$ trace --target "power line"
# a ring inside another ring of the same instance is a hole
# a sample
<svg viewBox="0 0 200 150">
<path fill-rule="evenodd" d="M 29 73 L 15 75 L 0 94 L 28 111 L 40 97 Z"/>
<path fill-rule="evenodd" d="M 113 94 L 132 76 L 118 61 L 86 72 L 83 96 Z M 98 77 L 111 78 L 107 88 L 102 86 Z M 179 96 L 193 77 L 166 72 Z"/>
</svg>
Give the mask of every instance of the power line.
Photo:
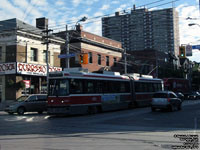
<svg viewBox="0 0 200 150">
<path fill-rule="evenodd" d="M 36 6 L 39 1 L 40 0 L 35 0 L 35 4 L 34 2 L 30 10 L 26 12 L 28 13 L 25 14 L 25 17 L 22 19 L 24 20 L 28 17 L 33 8 Z"/>
</svg>

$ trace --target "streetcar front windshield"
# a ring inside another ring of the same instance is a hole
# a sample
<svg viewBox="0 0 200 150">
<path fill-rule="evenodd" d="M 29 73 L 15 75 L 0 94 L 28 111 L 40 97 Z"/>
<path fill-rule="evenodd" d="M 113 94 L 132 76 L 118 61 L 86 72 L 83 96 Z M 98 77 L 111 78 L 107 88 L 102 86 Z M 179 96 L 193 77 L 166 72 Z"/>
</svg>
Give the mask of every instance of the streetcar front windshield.
<svg viewBox="0 0 200 150">
<path fill-rule="evenodd" d="M 69 81 L 66 79 L 50 79 L 49 82 L 49 96 L 65 96 L 69 94 Z"/>
</svg>

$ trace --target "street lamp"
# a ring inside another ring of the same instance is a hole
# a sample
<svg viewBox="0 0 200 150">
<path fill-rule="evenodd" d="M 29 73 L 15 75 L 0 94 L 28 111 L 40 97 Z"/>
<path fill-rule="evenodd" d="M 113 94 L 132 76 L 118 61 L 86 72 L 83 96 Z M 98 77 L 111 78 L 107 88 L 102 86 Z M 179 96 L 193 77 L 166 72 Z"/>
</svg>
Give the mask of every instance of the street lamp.
<svg viewBox="0 0 200 150">
<path fill-rule="evenodd" d="M 69 54 L 69 42 L 70 42 L 68 30 L 68 26 L 66 24 L 66 45 L 65 43 L 66 51 L 66 55 L 68 56 Z M 77 21 L 75 25 L 75 28 L 77 26 L 79 22 L 83 22 L 87 20 L 87 17 L 84 16 L 84 17 Z M 66 68 L 70 68 L 70 60 L 69 62 L 70 58 L 68 58 L 70 57 L 66 57 Z M 73 36 L 73 33 L 72 34 Z"/>
<path fill-rule="evenodd" d="M 192 26 L 196 25 L 200 27 L 200 25 L 196 23 L 192 23 L 188 24 L 188 26 Z"/>
</svg>

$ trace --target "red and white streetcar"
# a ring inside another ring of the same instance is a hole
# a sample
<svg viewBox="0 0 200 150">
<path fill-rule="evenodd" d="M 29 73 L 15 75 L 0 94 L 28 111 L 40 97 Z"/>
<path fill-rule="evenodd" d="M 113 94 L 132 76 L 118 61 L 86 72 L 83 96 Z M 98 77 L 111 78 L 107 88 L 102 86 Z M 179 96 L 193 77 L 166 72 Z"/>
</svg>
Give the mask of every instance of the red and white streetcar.
<svg viewBox="0 0 200 150">
<path fill-rule="evenodd" d="M 90 73 L 86 71 L 82 70 L 78 70 L 77 68 L 72 68 L 64 71 L 51 73 L 49 75 L 49 80 L 48 103 L 48 114 L 76 114 L 95 113 L 103 111 L 107 111 L 114 110 L 123 109 L 131 107 L 135 107 L 137 105 L 142 106 L 150 104 L 151 99 L 154 92 L 163 90 L 163 81 L 160 79 L 154 79 L 149 76 L 139 76 L 138 74 L 120 75 L 119 73 L 111 72 L 105 72 L 102 74 L 94 73 Z"/>
</svg>

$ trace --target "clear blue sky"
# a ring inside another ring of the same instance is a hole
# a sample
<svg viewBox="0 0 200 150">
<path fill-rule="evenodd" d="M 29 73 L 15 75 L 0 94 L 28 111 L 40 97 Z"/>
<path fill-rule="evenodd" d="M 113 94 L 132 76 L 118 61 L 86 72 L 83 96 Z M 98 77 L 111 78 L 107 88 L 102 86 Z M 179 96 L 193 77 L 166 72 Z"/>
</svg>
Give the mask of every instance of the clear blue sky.
<svg viewBox="0 0 200 150">
<path fill-rule="evenodd" d="M 196 23 L 200 24 L 199 15 L 200 17 L 199 8 L 199 0 L 0 0 L 1 3 L 0 8 L 0 20 L 3 20 L 13 18 L 17 18 L 25 22 L 30 24 L 35 25 L 35 19 L 41 17 L 45 17 L 49 19 L 49 27 L 55 31 L 62 30 L 66 29 L 64 28 L 67 23 L 70 27 L 74 27 L 75 23 L 84 16 L 88 17 L 88 19 L 83 26 L 86 31 L 101 35 L 101 18 L 97 16 L 109 15 L 113 14 L 117 11 L 124 11 L 122 10 L 130 11 L 134 4 L 136 5 L 136 8 L 143 7 L 150 9 L 160 9 L 164 8 L 175 7 L 179 13 L 180 44 L 200 44 L 200 26 L 195 26 L 189 27 L 188 24 L 191 23 Z M 194 51 L 194 56 L 190 57 L 190 59 L 200 62 L 200 55 L 198 51 Z M 188 17 L 193 18 L 193 20 L 187 20 Z"/>
</svg>

